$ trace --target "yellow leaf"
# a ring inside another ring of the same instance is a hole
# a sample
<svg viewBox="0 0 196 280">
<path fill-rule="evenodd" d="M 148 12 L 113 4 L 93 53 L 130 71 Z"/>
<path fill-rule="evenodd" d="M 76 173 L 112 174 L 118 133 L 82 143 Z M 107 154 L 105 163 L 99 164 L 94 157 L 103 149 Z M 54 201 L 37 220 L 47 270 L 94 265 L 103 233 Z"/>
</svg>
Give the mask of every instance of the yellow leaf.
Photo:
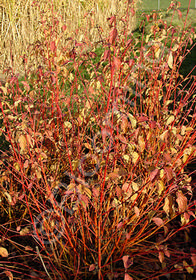
<svg viewBox="0 0 196 280">
<path fill-rule="evenodd" d="M 161 180 L 159 180 L 158 183 L 158 191 L 159 195 L 161 195 L 165 189 L 165 185 L 163 181 Z"/>
<path fill-rule="evenodd" d="M 131 201 L 135 201 L 138 195 L 137 193 L 135 194 L 131 197 Z"/>
<path fill-rule="evenodd" d="M 27 235 L 29 232 L 30 231 L 28 227 L 23 228 L 20 232 L 20 235 L 23 236 L 23 235 Z"/>
<path fill-rule="evenodd" d="M 189 265 L 186 261 L 183 261 L 183 265 L 185 269 L 186 269 L 189 274 L 191 273 L 192 275 L 194 272 L 194 268 Z"/>
<path fill-rule="evenodd" d="M 70 122 L 66 121 L 64 123 L 64 127 L 68 129 L 69 131 L 72 127 L 72 124 Z"/>
<path fill-rule="evenodd" d="M 136 128 L 137 122 L 133 115 L 129 114 L 128 115 L 131 122 L 131 124 L 133 129 Z"/>
<path fill-rule="evenodd" d="M 136 163 L 139 157 L 139 154 L 136 152 L 134 152 L 130 155 L 132 156 L 132 160 L 134 164 Z"/>
<path fill-rule="evenodd" d="M 18 139 L 19 144 L 20 148 L 20 152 L 22 153 L 26 150 L 27 146 L 27 144 L 26 137 L 24 135 L 20 135 Z"/>
<path fill-rule="evenodd" d="M 8 257 L 8 252 L 6 248 L 2 247 L 0 247 L 0 255 L 3 257 Z"/>
<path fill-rule="evenodd" d="M 126 161 L 128 163 L 130 159 L 129 160 L 129 155 L 123 155 L 123 157 Z"/>
<path fill-rule="evenodd" d="M 166 123 L 167 126 L 173 122 L 175 118 L 172 114 L 167 120 Z"/>
<path fill-rule="evenodd" d="M 164 177 L 165 173 L 164 169 L 161 169 L 160 171 L 160 175 L 159 175 L 161 179 Z"/>
<path fill-rule="evenodd" d="M 173 64 L 173 59 L 172 52 L 170 52 L 168 59 L 168 65 L 172 70 Z"/>
<path fill-rule="evenodd" d="M 132 188 L 136 193 L 139 189 L 138 184 L 134 182 L 132 182 Z"/>
</svg>

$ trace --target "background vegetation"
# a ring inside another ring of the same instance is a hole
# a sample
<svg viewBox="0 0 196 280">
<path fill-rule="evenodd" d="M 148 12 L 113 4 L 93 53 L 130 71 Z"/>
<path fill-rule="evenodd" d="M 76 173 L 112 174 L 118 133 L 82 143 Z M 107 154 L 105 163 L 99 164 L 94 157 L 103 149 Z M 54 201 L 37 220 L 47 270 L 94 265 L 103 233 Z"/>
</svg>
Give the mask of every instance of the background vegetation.
<svg viewBox="0 0 196 280">
<path fill-rule="evenodd" d="M 196 253 L 195 227 L 196 215 L 194 164 L 196 153 L 196 88 L 194 66 L 188 63 L 190 72 L 184 71 L 183 64 L 195 46 L 195 30 L 193 25 L 187 25 L 188 15 L 182 12 L 177 1 L 172 2 L 166 12 L 136 13 L 132 1 L 109 2 L 93 1 L 77 1 L 76 7 L 69 1 L 38 1 L 28 2 L 2 1 L 2 68 L 7 76 L 0 88 L 0 279 L 71 279 L 121 279 L 127 280 L 154 279 L 195 279 Z M 75 12 L 82 16 L 75 19 Z M 23 77 L 17 77 L 20 70 Z"/>
</svg>

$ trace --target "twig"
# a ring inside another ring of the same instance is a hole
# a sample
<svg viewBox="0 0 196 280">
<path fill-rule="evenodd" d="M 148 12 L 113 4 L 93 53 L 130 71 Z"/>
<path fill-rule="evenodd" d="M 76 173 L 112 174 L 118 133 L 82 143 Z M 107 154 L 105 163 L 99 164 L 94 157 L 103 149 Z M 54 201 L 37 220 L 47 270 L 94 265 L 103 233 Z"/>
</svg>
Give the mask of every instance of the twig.
<svg viewBox="0 0 196 280">
<path fill-rule="evenodd" d="M 38 246 L 36 246 L 36 250 L 38 255 L 39 256 L 41 261 L 46 273 L 50 280 L 51 279 L 52 280 L 52 279 L 49 273 L 48 272 L 46 267 L 44 263 L 38 248 Z"/>
</svg>

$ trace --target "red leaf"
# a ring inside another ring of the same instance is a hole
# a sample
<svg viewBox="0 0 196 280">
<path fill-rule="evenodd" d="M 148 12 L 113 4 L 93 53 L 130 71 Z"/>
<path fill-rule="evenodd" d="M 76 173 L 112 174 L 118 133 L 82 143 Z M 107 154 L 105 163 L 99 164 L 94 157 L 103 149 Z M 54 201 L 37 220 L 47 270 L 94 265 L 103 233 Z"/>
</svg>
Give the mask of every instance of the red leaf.
<svg viewBox="0 0 196 280">
<path fill-rule="evenodd" d="M 109 36 L 109 43 L 113 45 L 114 44 L 117 37 L 117 33 L 118 35 L 116 27 L 115 27 L 111 29 Z"/>
<path fill-rule="evenodd" d="M 114 67 L 118 70 L 119 70 L 121 66 L 121 63 L 120 59 L 119 59 L 116 57 L 114 57 Z"/>
<path fill-rule="evenodd" d="M 65 25 L 62 26 L 63 31 L 65 31 L 67 28 L 67 26 Z"/>
<path fill-rule="evenodd" d="M 179 19 L 183 18 L 182 17 L 182 14 L 180 10 L 178 8 L 177 10 Z"/>
<path fill-rule="evenodd" d="M 52 41 L 50 44 L 51 51 L 54 52 L 56 50 L 56 46 L 55 41 Z"/>
<path fill-rule="evenodd" d="M 104 62 L 108 59 L 110 54 L 110 50 L 106 50 L 104 51 L 103 60 Z"/>
<path fill-rule="evenodd" d="M 89 271 L 93 271 L 96 267 L 95 264 L 91 264 L 89 268 Z"/>
<path fill-rule="evenodd" d="M 165 167 L 164 170 L 166 173 L 166 175 L 169 182 L 172 178 L 173 180 L 173 173 L 172 168 L 168 167 Z"/>
<path fill-rule="evenodd" d="M 155 169 L 155 170 L 151 172 L 150 176 L 150 180 L 153 181 L 159 172 L 159 169 Z"/>
<path fill-rule="evenodd" d="M 152 219 L 157 226 L 161 226 L 164 225 L 164 221 L 160 218 L 155 217 L 153 218 Z"/>
<path fill-rule="evenodd" d="M 135 11 L 134 8 L 131 8 L 130 10 L 133 17 L 135 15 Z"/>
<path fill-rule="evenodd" d="M 149 22 L 150 16 L 151 15 L 146 15 L 147 21 L 148 22 Z"/>
<path fill-rule="evenodd" d="M 140 116 L 139 118 L 138 116 L 138 122 L 141 122 L 148 121 L 148 117 L 144 116 Z"/>
</svg>

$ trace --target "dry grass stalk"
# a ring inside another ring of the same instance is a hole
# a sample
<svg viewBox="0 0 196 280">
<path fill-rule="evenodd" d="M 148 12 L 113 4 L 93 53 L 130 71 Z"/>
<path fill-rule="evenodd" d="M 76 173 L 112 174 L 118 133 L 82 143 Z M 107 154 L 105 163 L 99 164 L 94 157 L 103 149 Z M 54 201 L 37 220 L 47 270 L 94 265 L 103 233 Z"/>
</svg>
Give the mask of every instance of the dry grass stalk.
<svg viewBox="0 0 196 280">
<path fill-rule="evenodd" d="M 82 1 L 78 0 L 70 1 L 44 1 L 31 1 L 33 0 L 26 1 L 20 0 L 16 1 L 6 0 L 0 0 L 0 53 L 1 58 L 0 67 L 0 71 L 8 67 L 12 67 L 16 71 L 20 71 L 22 68 L 23 56 L 25 55 L 29 57 L 28 45 L 42 40 L 43 35 L 41 31 L 41 22 L 43 19 L 47 20 L 51 19 L 51 11 L 57 14 L 58 20 L 60 21 L 59 28 L 59 33 L 63 25 L 67 25 L 67 30 L 66 34 L 62 39 L 60 43 L 64 45 L 65 41 L 68 37 L 72 37 L 76 30 L 78 30 L 77 39 L 82 40 L 89 40 L 93 42 L 100 40 L 100 32 L 103 39 L 108 33 L 109 28 L 106 19 L 115 13 L 119 18 L 124 15 L 127 8 L 127 1 L 121 1 L 117 0 L 107 1 L 98 0 L 94 1 Z M 136 15 L 131 15 L 129 28 L 130 32 L 135 28 L 136 20 Z M 136 9 L 136 4 L 130 4 L 132 8 Z M 42 17 L 41 19 L 39 11 L 42 11 Z M 86 30 L 87 22 L 88 24 L 88 30 Z M 138 0 L 133 2 L 137 4 Z M 51 24 L 50 20 L 47 24 Z"/>
</svg>

